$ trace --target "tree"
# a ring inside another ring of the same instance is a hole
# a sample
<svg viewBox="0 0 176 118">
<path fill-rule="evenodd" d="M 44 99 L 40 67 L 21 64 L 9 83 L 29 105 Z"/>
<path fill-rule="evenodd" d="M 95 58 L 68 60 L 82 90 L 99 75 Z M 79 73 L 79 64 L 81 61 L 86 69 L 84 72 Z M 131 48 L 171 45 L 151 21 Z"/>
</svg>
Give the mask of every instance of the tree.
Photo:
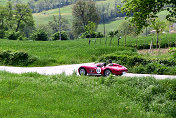
<svg viewBox="0 0 176 118">
<path fill-rule="evenodd" d="M 99 23 L 100 18 L 96 7 L 95 4 L 95 2 L 89 1 L 85 1 L 79 0 L 73 7 L 72 13 L 73 17 L 73 23 L 72 23 L 73 25 L 72 26 L 73 32 L 75 36 L 79 36 L 81 33 L 85 32 L 85 27 L 88 23 L 88 21 L 91 21 L 95 23 L 96 24 L 96 28 Z"/>
<path fill-rule="evenodd" d="M 117 30 L 114 32 L 114 36 L 117 37 L 118 41 L 118 45 L 119 47 L 119 42 L 121 38 L 121 37 L 118 30 Z"/>
<path fill-rule="evenodd" d="M 121 23 L 118 28 L 121 32 L 120 32 L 123 37 L 124 35 L 125 39 L 125 46 L 126 44 L 126 39 L 127 35 L 132 34 L 135 32 L 136 32 L 136 27 L 132 25 L 129 21 L 125 21 Z"/>
<path fill-rule="evenodd" d="M 110 39 L 111 37 L 110 44 L 111 46 L 112 38 L 115 36 L 115 32 L 114 31 L 110 31 L 109 33 Z"/>
<path fill-rule="evenodd" d="M 53 20 L 49 21 L 48 25 L 53 31 L 53 33 L 55 33 L 59 31 L 59 18 L 55 16 L 53 16 Z M 69 25 L 69 24 L 68 20 L 62 17 L 61 18 L 61 23 L 60 21 L 61 25 L 61 30 L 64 31 L 69 31 L 70 30 Z"/>
<path fill-rule="evenodd" d="M 60 32 L 56 32 L 56 33 L 52 35 L 52 40 L 60 40 Z M 67 35 L 63 30 L 61 33 L 61 40 L 69 40 Z"/>
<path fill-rule="evenodd" d="M 156 18 L 158 19 L 153 19 L 151 22 L 151 26 L 155 31 L 156 29 L 157 37 L 157 46 L 158 48 L 159 38 L 159 33 L 163 31 L 165 29 L 166 25 L 166 23 L 165 22 L 160 20 L 161 19 Z"/>
<path fill-rule="evenodd" d="M 34 24 L 34 22 L 31 9 L 27 6 L 29 5 L 20 4 L 16 4 L 16 5 L 14 9 L 15 9 L 15 13 L 14 16 L 15 14 L 16 27 L 15 31 L 18 32 L 20 27 L 23 28 L 27 25 L 28 26 L 33 26 Z"/>
<path fill-rule="evenodd" d="M 93 22 L 89 21 L 87 25 L 85 27 L 86 33 L 87 31 L 90 36 L 89 39 L 89 46 L 90 44 L 90 38 L 93 33 L 94 31 L 95 33 L 96 28 L 96 24 Z"/>
<path fill-rule="evenodd" d="M 4 7 L 2 6 L 0 6 L 0 28 L 1 30 L 5 28 L 5 24 L 6 16 L 7 13 Z"/>
<path fill-rule="evenodd" d="M 48 40 L 48 36 L 46 32 L 43 30 L 39 29 L 39 30 L 33 32 L 33 33 L 30 38 L 33 40 L 40 41 L 47 41 Z"/>
<path fill-rule="evenodd" d="M 167 20 L 172 21 L 176 21 L 176 1 L 174 0 L 123 0 L 124 4 L 125 5 L 121 8 L 122 12 L 126 12 L 126 15 L 131 16 L 132 16 L 131 22 L 135 23 L 136 27 L 137 25 L 138 33 L 140 33 L 140 32 L 144 26 L 146 27 L 150 24 L 146 20 L 152 18 L 157 17 L 157 13 L 158 13 L 163 10 L 165 10 L 169 11 L 169 13 L 166 17 Z"/>
</svg>

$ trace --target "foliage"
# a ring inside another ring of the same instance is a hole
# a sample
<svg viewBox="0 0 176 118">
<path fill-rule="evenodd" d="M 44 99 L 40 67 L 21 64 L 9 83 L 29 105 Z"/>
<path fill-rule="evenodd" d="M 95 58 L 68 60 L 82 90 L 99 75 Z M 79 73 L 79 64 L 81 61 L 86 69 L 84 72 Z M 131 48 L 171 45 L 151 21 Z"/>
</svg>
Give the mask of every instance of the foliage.
<svg viewBox="0 0 176 118">
<path fill-rule="evenodd" d="M 124 5 L 121 9 L 124 13 L 125 11 L 128 16 L 132 16 L 131 22 L 132 22 L 136 25 L 138 29 L 138 34 L 141 31 L 144 26 L 148 26 L 150 24 L 147 21 L 147 19 L 156 17 L 159 12 L 163 10 L 168 10 L 169 12 L 169 14 L 165 17 L 169 20 L 175 20 L 176 12 L 176 8 L 171 6 L 175 6 L 176 4 L 175 0 L 154 0 L 156 1 L 150 0 L 123 0 L 124 4 Z"/>
<path fill-rule="evenodd" d="M 41 75 L 36 73 L 14 74 L 9 73 L 5 72 L 0 72 L 1 81 L 0 82 L 0 89 L 1 103 L 0 107 L 1 111 L 0 117 L 16 117 L 20 116 L 27 117 L 71 117 L 78 118 L 82 117 L 86 118 L 95 117 L 104 117 L 111 118 L 109 117 L 134 118 L 142 118 L 140 117 L 149 118 L 174 118 L 176 115 L 175 110 L 176 106 L 175 101 L 176 98 L 175 93 L 176 82 L 174 79 L 158 80 L 154 79 L 151 77 L 143 78 L 139 78 L 115 77 L 111 76 L 107 78 L 78 76 L 72 75 L 74 76 L 56 75 L 51 76 Z M 31 106 L 27 108 L 26 106 Z"/>
<path fill-rule="evenodd" d="M 112 30 L 111 32 L 110 30 L 109 35 L 112 39 L 113 38 L 115 34 Z"/>
<path fill-rule="evenodd" d="M 24 34 L 26 34 L 27 38 L 29 35 L 30 31 L 34 29 L 34 22 L 31 9 L 27 6 L 29 5 L 21 4 L 15 4 L 15 5 L 10 2 L 8 2 L 6 6 L 0 6 L 1 7 L 0 10 L 1 17 L 0 20 L 0 28 L 4 31 L 9 31 L 9 30 L 13 31 L 18 32 L 18 31 Z"/>
<path fill-rule="evenodd" d="M 19 31 L 19 28 L 25 26 L 23 25 L 32 26 L 34 25 L 34 23 L 31 9 L 27 6 L 29 5 L 20 4 L 16 4 L 14 9 L 15 9 L 14 13 L 16 25 L 17 25 L 16 28 L 16 32 Z"/>
<path fill-rule="evenodd" d="M 104 1 L 104 3 L 101 3 L 103 2 L 99 3 L 97 1 L 97 8 L 100 15 L 100 23 L 107 23 L 114 20 L 114 19 L 120 17 L 118 18 L 122 17 L 125 17 L 126 15 L 125 13 L 121 13 L 121 8 L 116 7 L 118 6 L 122 7 L 123 3 L 122 5 L 121 0 L 115 0 L 111 1 L 108 0 Z"/>
<path fill-rule="evenodd" d="M 100 20 L 99 15 L 97 9 L 94 2 L 90 1 L 79 1 L 81 0 L 77 1 L 75 5 L 73 6 L 72 13 L 73 16 L 72 29 L 75 36 L 79 36 L 82 33 L 86 31 L 85 26 L 88 25 L 88 24 L 90 21 L 96 24 L 96 28 L 99 23 L 99 18 Z"/>
<path fill-rule="evenodd" d="M 90 21 L 88 21 L 88 23 L 85 27 L 85 31 L 90 35 L 92 35 L 93 31 L 94 33 L 96 29 L 96 24 L 94 22 Z"/>
<path fill-rule="evenodd" d="M 100 32 L 94 32 L 90 35 L 87 31 L 83 33 L 80 38 L 103 38 L 105 36 Z"/>
<path fill-rule="evenodd" d="M 10 31 L 12 32 L 8 32 L 7 37 L 9 40 L 16 40 L 20 37 L 20 33 L 18 32 Z"/>
<path fill-rule="evenodd" d="M 172 58 L 164 59 L 149 59 L 151 58 L 146 59 L 146 58 L 140 55 L 133 53 L 132 55 L 127 53 L 111 53 L 113 54 L 104 55 L 100 57 L 99 57 L 98 61 L 105 62 L 110 59 L 117 63 L 125 66 L 130 69 L 128 70 L 131 72 L 138 73 L 155 74 L 161 74 L 159 75 L 166 74 L 171 74 L 175 75 L 176 73 L 175 71 L 176 67 L 176 60 Z M 171 69 L 172 67 L 174 69 Z M 169 71 L 170 68 L 171 70 Z"/>
<path fill-rule="evenodd" d="M 3 64 L 8 65 L 12 65 L 17 66 L 15 65 L 22 66 L 27 66 L 32 63 L 36 60 L 36 58 L 29 56 L 28 53 L 24 52 L 19 52 L 5 51 L 0 51 L 0 63 Z"/>
<path fill-rule="evenodd" d="M 122 22 L 118 27 L 118 28 L 120 35 L 124 36 L 131 35 L 136 35 L 136 27 L 128 21 L 126 20 Z"/>
<path fill-rule="evenodd" d="M 38 30 L 33 32 L 33 33 L 30 38 L 33 40 L 40 41 L 47 41 L 48 39 L 47 33 L 43 30 L 39 30 L 41 29 Z"/>
<path fill-rule="evenodd" d="M 172 55 L 173 53 L 173 55 L 176 60 L 176 48 L 174 47 L 172 48 L 169 49 L 169 50 Z"/>
<path fill-rule="evenodd" d="M 119 47 L 115 46 L 109 47 L 110 46 L 103 45 L 104 39 L 96 39 L 97 41 L 96 47 L 94 43 L 93 42 L 90 46 L 86 43 L 89 42 L 85 39 L 70 40 L 64 41 L 33 41 L 29 40 L 25 41 L 12 41 L 4 39 L 0 39 L 0 49 L 5 50 L 13 50 L 24 51 L 28 53 L 30 55 L 37 57 L 38 59 L 36 62 L 29 66 L 35 66 L 33 67 L 40 66 L 53 66 L 67 64 L 74 64 L 91 62 L 97 60 L 98 57 L 106 54 L 118 51 L 122 51 L 125 50 L 129 52 L 131 51 L 135 51 L 135 49 L 129 47 L 117 46 Z M 99 43 L 99 40 L 102 40 L 102 44 Z"/>
<path fill-rule="evenodd" d="M 166 27 L 166 23 L 165 22 L 160 20 L 161 19 L 153 19 L 151 22 L 151 26 L 155 31 L 156 29 L 157 37 L 157 46 L 159 42 L 159 33 L 161 33 L 165 28 Z"/>
<path fill-rule="evenodd" d="M 52 20 L 48 22 L 48 26 L 52 29 L 52 33 L 55 33 L 59 31 L 59 17 L 53 16 L 53 19 Z M 70 26 L 68 20 L 62 17 L 61 18 L 61 22 L 60 20 L 61 24 L 61 31 L 70 31 Z"/>
<path fill-rule="evenodd" d="M 60 32 L 56 32 L 56 33 L 52 35 L 52 40 L 60 40 Z M 68 37 L 65 31 L 64 33 L 62 30 L 61 35 L 61 40 L 68 40 Z"/>
<path fill-rule="evenodd" d="M 5 35 L 5 31 L 2 29 L 0 29 L 0 38 L 4 38 Z"/>
</svg>

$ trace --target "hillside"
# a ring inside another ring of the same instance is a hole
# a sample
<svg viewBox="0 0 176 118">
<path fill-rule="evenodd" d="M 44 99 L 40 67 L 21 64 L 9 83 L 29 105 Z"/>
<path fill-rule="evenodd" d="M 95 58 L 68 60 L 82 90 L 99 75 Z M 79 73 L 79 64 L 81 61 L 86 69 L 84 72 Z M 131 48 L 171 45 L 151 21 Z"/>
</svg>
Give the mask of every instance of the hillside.
<svg viewBox="0 0 176 118">
<path fill-rule="evenodd" d="M 57 9 L 53 9 L 44 11 L 37 13 L 33 13 L 34 20 L 36 25 L 37 26 L 43 24 L 41 25 L 49 24 L 47 23 L 53 19 L 53 15 L 55 16 L 59 16 L 59 8 L 55 8 Z M 70 5 L 69 5 L 61 7 L 61 13 L 62 17 L 63 17 L 69 21 L 71 27 L 72 21 L 72 10 L 73 4 L 72 4 Z M 110 21 L 106 22 L 106 32 L 112 31 L 117 29 L 118 25 L 125 20 L 122 19 L 124 18 L 117 18 L 115 19 L 111 19 Z M 107 0 L 103 1 L 104 0 L 100 1 L 96 1 L 97 8 L 98 7 L 105 5 L 105 6 L 108 5 L 110 9 L 113 9 L 115 6 L 115 4 L 119 4 L 121 0 Z M 97 31 L 98 31 L 103 33 L 104 31 L 103 26 L 101 23 L 98 27 Z M 168 12 L 162 12 L 160 13 L 159 14 L 160 18 L 164 18 Z M 0 4 L 4 4 L 8 1 L 6 0 L 1 0 Z M 23 1 L 22 2 L 26 3 L 30 0 L 25 0 Z M 109 12 L 111 11 L 106 11 Z M 116 3 L 114 2 L 116 1 Z"/>
</svg>

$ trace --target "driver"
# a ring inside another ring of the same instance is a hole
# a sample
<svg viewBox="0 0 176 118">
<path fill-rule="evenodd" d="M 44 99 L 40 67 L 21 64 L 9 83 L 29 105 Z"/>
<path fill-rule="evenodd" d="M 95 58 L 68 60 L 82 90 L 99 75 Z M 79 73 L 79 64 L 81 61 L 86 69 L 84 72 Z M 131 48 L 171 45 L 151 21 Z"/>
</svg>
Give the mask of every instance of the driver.
<svg viewBox="0 0 176 118">
<path fill-rule="evenodd" d="M 108 66 L 113 66 L 112 60 L 110 58 L 108 62 L 109 63 Z"/>
</svg>

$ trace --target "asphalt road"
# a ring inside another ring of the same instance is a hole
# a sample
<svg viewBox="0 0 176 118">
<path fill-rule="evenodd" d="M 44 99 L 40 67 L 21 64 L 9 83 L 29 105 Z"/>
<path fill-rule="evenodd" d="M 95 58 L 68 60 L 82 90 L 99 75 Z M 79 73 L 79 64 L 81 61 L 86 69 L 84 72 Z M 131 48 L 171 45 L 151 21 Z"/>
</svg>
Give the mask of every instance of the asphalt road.
<svg viewBox="0 0 176 118">
<path fill-rule="evenodd" d="M 85 64 L 80 64 L 64 65 L 59 66 L 45 67 L 16 67 L 4 66 L 0 66 L 0 71 L 6 71 L 12 73 L 16 73 L 18 74 L 32 72 L 36 72 L 40 74 L 48 75 L 52 75 L 65 73 L 66 75 L 70 75 L 74 72 L 77 72 L 78 75 L 78 68 L 82 65 L 90 65 L 94 63 L 83 63 Z M 160 75 L 144 74 L 139 74 L 127 73 L 124 75 L 121 76 L 132 77 L 149 77 L 151 76 L 157 79 L 176 79 L 176 75 L 170 76 L 172 75 Z"/>
</svg>

